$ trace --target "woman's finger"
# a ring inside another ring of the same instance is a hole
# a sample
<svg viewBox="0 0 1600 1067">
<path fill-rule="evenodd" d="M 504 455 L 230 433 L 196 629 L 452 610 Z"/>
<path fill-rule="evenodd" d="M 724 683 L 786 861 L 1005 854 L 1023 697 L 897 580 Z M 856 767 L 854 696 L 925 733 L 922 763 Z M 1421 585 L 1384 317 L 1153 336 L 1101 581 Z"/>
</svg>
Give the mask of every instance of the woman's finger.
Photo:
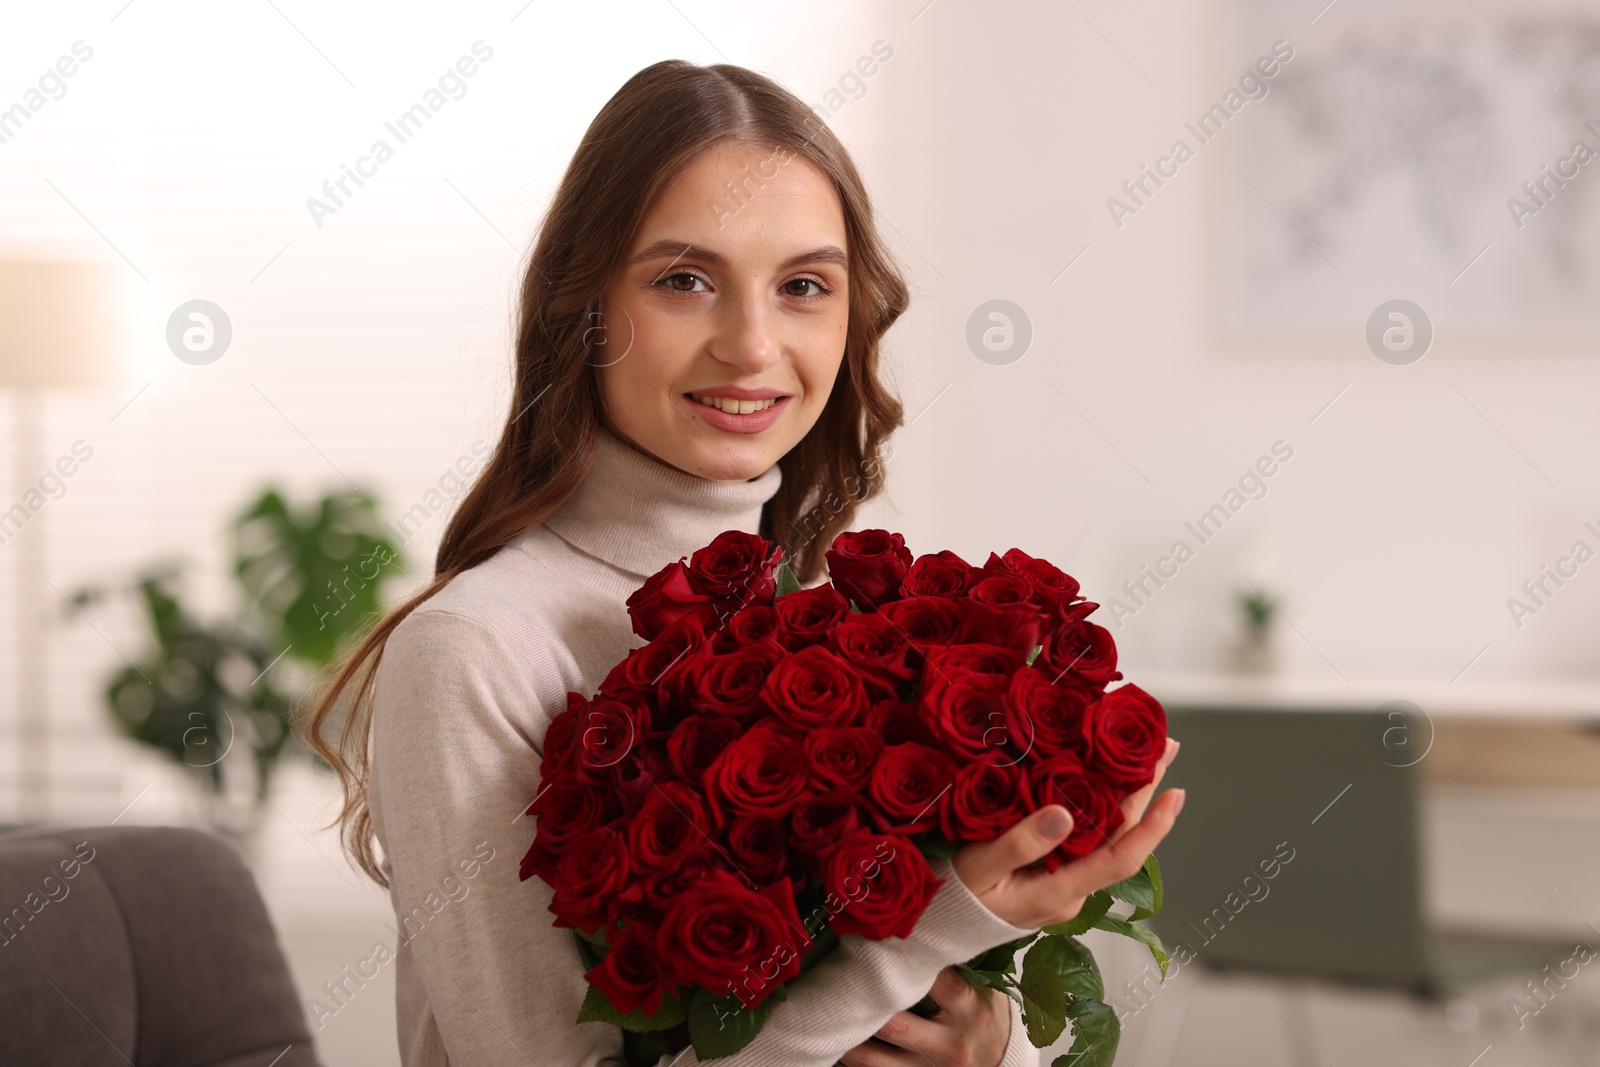
<svg viewBox="0 0 1600 1067">
<path fill-rule="evenodd" d="M 1169 737 L 1162 757 L 1157 763 L 1152 781 L 1144 787 L 1122 800 L 1121 807 L 1123 818 L 1122 824 L 1110 838 L 1114 842 L 1141 819 L 1172 761 L 1176 758 L 1180 745 L 1178 741 Z"/>
<path fill-rule="evenodd" d="M 938 973 L 928 995 L 938 1004 L 942 1012 L 954 1014 L 970 1013 L 980 1005 L 979 990 L 952 967 L 945 967 Z"/>
<path fill-rule="evenodd" d="M 1005 877 L 1050 853 L 1072 830 L 1072 817 L 1063 805 L 1049 805 L 1021 820 L 1003 835 L 991 841 L 971 843 L 962 847 L 951 860 L 956 874 L 973 894 L 980 897 L 994 889 Z"/>
<path fill-rule="evenodd" d="M 1172 788 L 1152 803 L 1142 819 L 1119 839 L 1101 846 L 1082 858 L 1057 870 L 1047 878 L 1057 883 L 1057 891 L 1062 898 L 1072 899 L 1098 891 L 1134 875 L 1138 872 L 1159 843 L 1172 828 L 1185 799 L 1185 790 Z"/>
<path fill-rule="evenodd" d="M 1011 912 L 1040 917 L 1030 925 L 1041 926 L 1066 921 L 1076 915 L 1088 895 L 1133 875 L 1138 871 L 1159 842 L 1170 830 L 1183 803 L 1184 790 L 1168 790 L 1150 806 L 1143 816 L 1120 840 L 1111 842 L 1049 874 L 1039 873 L 1017 885 L 1016 896 L 1003 904 Z"/>
</svg>

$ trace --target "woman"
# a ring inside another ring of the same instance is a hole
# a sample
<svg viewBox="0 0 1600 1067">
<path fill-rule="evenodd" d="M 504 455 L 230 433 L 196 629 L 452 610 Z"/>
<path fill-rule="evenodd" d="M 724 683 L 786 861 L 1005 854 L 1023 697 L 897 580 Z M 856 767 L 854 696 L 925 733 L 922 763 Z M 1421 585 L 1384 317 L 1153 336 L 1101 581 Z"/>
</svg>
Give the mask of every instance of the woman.
<svg viewBox="0 0 1600 1067">
<path fill-rule="evenodd" d="M 877 450 L 902 413 L 879 379 L 878 340 L 906 307 L 906 289 L 877 235 L 862 182 L 842 146 L 793 94 L 738 66 L 699 67 L 673 60 L 639 72 L 602 108 L 573 159 L 543 224 L 523 286 L 512 413 L 485 471 L 444 533 L 433 583 L 382 621 L 339 674 L 307 727 L 311 743 L 342 775 L 345 841 L 360 866 L 390 890 L 402 939 L 397 962 L 399 1037 L 407 1065 L 620 1064 L 620 1032 L 575 1021 L 586 986 L 570 932 L 551 927 L 548 886 L 516 877 L 534 827 L 520 816 L 537 794 L 543 732 L 570 690 L 589 694 L 633 643 L 623 601 L 648 575 L 734 527 L 783 543 L 803 581 L 820 577 L 823 550 L 882 483 Z M 1154 785 L 1128 801 L 1128 829 L 1116 844 L 1049 875 L 1024 869 L 1070 832 L 1070 814 L 1058 805 L 1034 813 L 998 841 L 970 846 L 934 870 L 944 883 L 910 938 L 875 943 L 852 937 L 773 1006 L 761 1035 L 725 1065 L 1036 1064 L 1011 1000 L 972 988 L 947 968 L 984 950 L 1075 914 L 1087 894 L 1131 874 L 1172 824 L 1182 795 L 1150 802 Z M 903 1011 L 931 990 L 942 1010 L 929 1020 Z M 350 708 L 336 742 L 324 735 L 335 708 Z"/>
</svg>

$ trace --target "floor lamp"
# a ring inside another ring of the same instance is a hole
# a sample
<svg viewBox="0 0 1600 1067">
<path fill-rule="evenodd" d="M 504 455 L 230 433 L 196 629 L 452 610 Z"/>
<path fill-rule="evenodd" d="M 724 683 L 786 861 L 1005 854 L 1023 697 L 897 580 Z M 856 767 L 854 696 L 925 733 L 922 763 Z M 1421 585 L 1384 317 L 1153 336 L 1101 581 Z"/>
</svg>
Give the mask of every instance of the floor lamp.
<svg viewBox="0 0 1600 1067">
<path fill-rule="evenodd" d="M 95 263 L 0 260 L 0 387 L 11 391 L 13 473 L 7 499 L 0 499 L 0 555 L 11 554 L 15 671 L 14 721 L 19 813 L 23 822 L 45 821 L 49 816 L 48 626 L 56 613 L 48 608 L 55 595 L 46 583 L 47 544 L 45 522 L 50 501 L 37 484 L 50 464 L 44 453 L 42 412 L 44 390 L 104 386 L 112 379 L 117 357 L 114 275 L 108 265 Z"/>
</svg>

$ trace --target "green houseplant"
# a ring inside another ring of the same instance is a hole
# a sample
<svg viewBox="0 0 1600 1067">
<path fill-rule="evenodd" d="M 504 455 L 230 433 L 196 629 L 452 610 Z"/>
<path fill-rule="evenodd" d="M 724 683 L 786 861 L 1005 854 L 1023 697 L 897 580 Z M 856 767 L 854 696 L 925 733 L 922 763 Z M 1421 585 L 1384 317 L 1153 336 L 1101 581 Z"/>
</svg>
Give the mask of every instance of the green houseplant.
<svg viewBox="0 0 1600 1067">
<path fill-rule="evenodd" d="M 232 555 L 230 572 L 238 603 L 227 618 L 205 620 L 185 602 L 181 563 L 154 564 L 126 584 L 83 588 L 71 598 L 82 609 L 117 594 L 132 596 L 145 629 L 145 646 L 139 655 L 113 673 L 104 690 L 108 712 L 124 736 L 160 751 L 185 768 L 199 785 L 210 823 L 229 833 L 246 835 L 259 823 L 275 767 L 285 752 L 297 749 L 290 718 L 309 692 L 316 675 L 346 643 L 366 631 L 382 602 L 384 589 L 404 568 L 398 548 L 385 537 L 375 497 L 357 490 L 333 493 L 296 507 L 277 487 L 269 487 L 238 513 L 228 528 Z"/>
</svg>

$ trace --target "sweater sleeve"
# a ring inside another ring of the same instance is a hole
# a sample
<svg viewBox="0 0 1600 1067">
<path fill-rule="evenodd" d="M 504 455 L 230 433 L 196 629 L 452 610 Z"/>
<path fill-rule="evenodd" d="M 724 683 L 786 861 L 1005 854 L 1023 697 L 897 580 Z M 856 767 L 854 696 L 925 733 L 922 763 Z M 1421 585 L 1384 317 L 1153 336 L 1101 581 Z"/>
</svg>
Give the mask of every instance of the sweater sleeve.
<svg viewBox="0 0 1600 1067">
<path fill-rule="evenodd" d="M 575 1021 L 587 986 L 571 931 L 552 926 L 551 889 L 540 879 L 518 880 L 518 864 L 533 836 L 534 824 L 520 816 L 538 793 L 544 728 L 565 705 L 565 676 L 555 661 L 528 664 L 492 629 L 472 619 L 436 609 L 409 616 L 388 640 L 374 691 L 371 804 L 389 869 L 397 921 L 399 1022 L 402 1058 L 408 1067 L 446 1063 L 518 1067 L 622 1067 L 622 1035 L 613 1027 Z M 721 1067 L 827 1067 L 929 991 L 939 970 L 1027 933 L 994 915 L 960 881 L 946 860 L 932 864 L 941 886 L 909 938 L 872 942 L 848 934 L 820 965 L 790 984 L 786 1001 L 773 1003 L 761 1034 L 740 1053 L 712 1061 Z M 1004 1067 L 1037 1064 L 1015 1012 Z M 660 1061 L 682 1067 L 699 1063 L 692 1049 Z"/>
</svg>

